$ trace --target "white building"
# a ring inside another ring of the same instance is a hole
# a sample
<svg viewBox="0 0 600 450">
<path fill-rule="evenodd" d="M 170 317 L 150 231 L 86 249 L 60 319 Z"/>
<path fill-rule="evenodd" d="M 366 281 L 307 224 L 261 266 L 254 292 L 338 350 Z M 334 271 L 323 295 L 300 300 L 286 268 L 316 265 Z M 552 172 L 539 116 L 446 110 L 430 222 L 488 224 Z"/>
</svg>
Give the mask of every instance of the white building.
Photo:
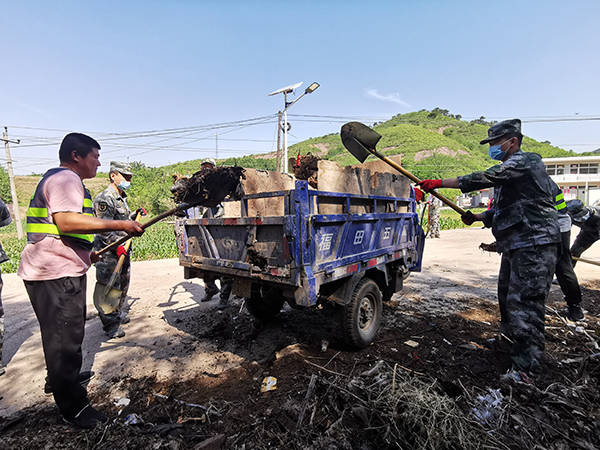
<svg viewBox="0 0 600 450">
<path fill-rule="evenodd" d="M 588 205 L 591 205 L 600 202 L 600 175 L 599 171 L 600 163 L 600 156 L 578 156 L 575 157 L 543 158 L 547 171 L 550 176 L 561 188 L 565 195 L 565 200 L 578 198 Z"/>
</svg>

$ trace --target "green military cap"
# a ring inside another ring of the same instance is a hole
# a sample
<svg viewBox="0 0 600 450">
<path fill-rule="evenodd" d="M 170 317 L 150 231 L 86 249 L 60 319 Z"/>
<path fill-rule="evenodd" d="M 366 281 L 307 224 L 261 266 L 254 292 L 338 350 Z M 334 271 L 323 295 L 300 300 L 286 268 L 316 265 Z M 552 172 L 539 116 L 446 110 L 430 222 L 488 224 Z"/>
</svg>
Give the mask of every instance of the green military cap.
<svg viewBox="0 0 600 450">
<path fill-rule="evenodd" d="M 491 126 L 488 130 L 488 137 L 480 142 L 482 145 L 490 142 L 509 134 L 521 134 L 521 119 L 509 119 L 497 123 Z"/>
<path fill-rule="evenodd" d="M 115 161 L 111 161 L 110 166 L 110 172 L 118 172 L 124 175 L 133 175 L 133 172 L 131 171 L 131 167 L 129 163 Z"/>
</svg>

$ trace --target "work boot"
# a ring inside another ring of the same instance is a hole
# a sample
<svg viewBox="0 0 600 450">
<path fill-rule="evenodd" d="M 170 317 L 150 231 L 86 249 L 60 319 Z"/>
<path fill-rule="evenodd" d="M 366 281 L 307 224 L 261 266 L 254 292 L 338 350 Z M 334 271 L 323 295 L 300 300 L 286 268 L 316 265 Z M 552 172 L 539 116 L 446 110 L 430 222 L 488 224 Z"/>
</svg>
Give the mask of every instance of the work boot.
<svg viewBox="0 0 600 450">
<path fill-rule="evenodd" d="M 130 322 L 130 319 L 128 315 L 123 315 L 121 318 L 120 323 L 122 324 L 126 324 Z"/>
<path fill-rule="evenodd" d="M 106 332 L 106 336 L 107 335 L 109 339 L 116 338 L 121 338 L 125 336 L 125 333 L 123 329 L 119 326 L 118 327 Z"/>
<path fill-rule="evenodd" d="M 103 413 L 95 409 L 90 405 L 89 404 L 73 417 L 69 417 L 63 416 L 64 421 L 72 425 L 85 429 L 90 429 L 102 424 L 106 423 L 108 419 Z"/>
<path fill-rule="evenodd" d="M 209 287 L 205 288 L 205 295 L 202 299 L 201 301 L 203 302 L 207 302 L 211 300 L 213 296 L 220 292 L 220 291 L 215 285 L 213 288 Z"/>
<path fill-rule="evenodd" d="M 83 371 L 78 374 L 77 381 L 78 381 L 80 385 L 84 386 L 85 385 L 95 376 L 95 372 L 91 371 Z M 46 376 L 44 389 L 44 393 L 47 395 L 52 395 L 53 392 L 47 376 Z"/>
<path fill-rule="evenodd" d="M 583 310 L 580 305 L 581 304 L 569 304 L 568 307 L 568 312 L 567 317 L 572 321 L 579 321 L 584 319 L 584 315 Z"/>
</svg>

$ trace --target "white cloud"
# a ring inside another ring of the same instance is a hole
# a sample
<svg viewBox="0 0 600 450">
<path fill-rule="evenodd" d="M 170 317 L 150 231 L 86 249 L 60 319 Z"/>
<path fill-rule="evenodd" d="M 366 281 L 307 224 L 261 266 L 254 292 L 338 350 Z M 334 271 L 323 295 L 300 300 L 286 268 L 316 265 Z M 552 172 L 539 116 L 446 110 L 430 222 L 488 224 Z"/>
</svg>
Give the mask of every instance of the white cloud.
<svg viewBox="0 0 600 450">
<path fill-rule="evenodd" d="M 388 94 L 382 94 L 376 89 L 367 89 L 366 94 L 367 96 L 378 100 L 395 103 L 403 106 L 409 108 L 412 106 L 406 102 L 401 98 L 399 93 L 397 92 L 392 93 Z"/>
</svg>

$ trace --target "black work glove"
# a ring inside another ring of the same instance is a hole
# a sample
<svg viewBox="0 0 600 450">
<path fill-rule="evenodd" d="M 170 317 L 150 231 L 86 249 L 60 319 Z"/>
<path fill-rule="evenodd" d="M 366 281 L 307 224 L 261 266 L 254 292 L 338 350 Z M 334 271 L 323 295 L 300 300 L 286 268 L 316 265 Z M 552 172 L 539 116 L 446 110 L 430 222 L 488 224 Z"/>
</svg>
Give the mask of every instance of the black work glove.
<svg viewBox="0 0 600 450">
<path fill-rule="evenodd" d="M 461 219 L 463 223 L 467 225 L 471 225 L 477 220 L 478 220 L 474 214 L 470 211 L 466 211 L 465 213 L 461 215 Z"/>
</svg>

